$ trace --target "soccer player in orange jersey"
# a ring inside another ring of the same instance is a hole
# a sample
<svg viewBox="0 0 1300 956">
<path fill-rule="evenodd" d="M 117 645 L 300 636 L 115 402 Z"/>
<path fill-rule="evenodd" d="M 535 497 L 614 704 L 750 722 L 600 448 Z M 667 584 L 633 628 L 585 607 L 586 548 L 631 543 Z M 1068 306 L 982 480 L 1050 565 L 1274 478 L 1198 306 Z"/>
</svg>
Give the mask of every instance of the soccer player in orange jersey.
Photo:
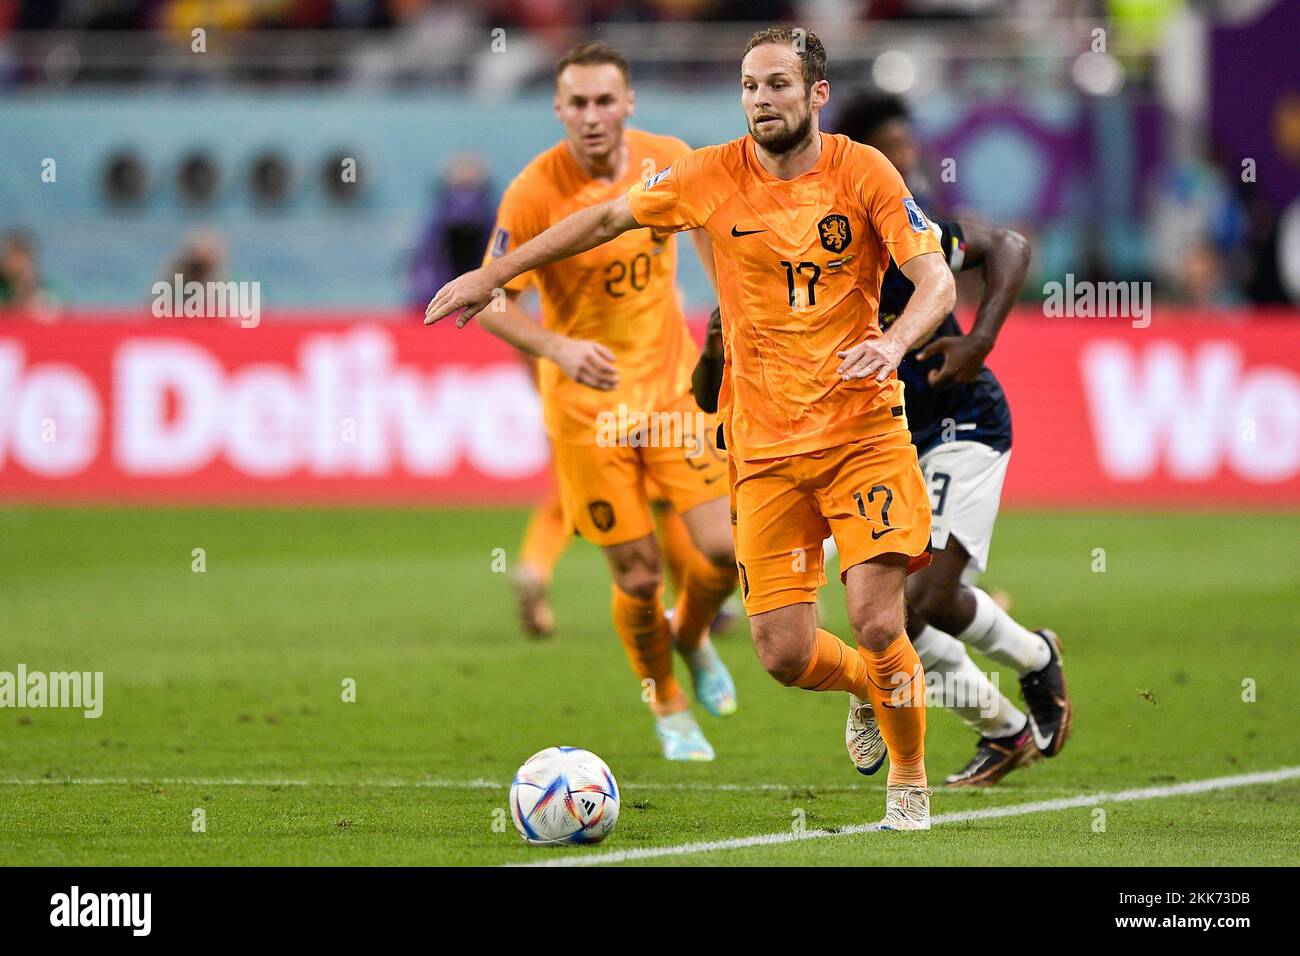
<svg viewBox="0 0 1300 956">
<path fill-rule="evenodd" d="M 751 36 L 741 66 L 742 101 L 750 134 L 732 142 L 691 152 L 620 197 L 572 215 L 517 250 L 444 286 L 426 310 L 426 324 L 461 310 L 460 326 L 492 302 L 492 290 L 522 273 L 622 238 L 631 230 L 704 228 L 713 239 L 726 355 L 719 410 L 729 465 L 735 543 L 743 596 L 760 662 L 777 681 L 810 690 L 849 692 L 849 753 L 861 773 L 874 773 L 890 756 L 884 828 L 929 829 L 929 795 L 924 760 L 924 674 L 904 632 L 905 575 L 929 563 L 929 497 L 909 435 L 897 367 L 908 350 L 931 334 L 955 304 L 955 281 L 933 232 L 893 166 L 875 149 L 820 131 L 819 115 L 829 98 L 824 48 L 811 32 L 773 27 Z M 855 645 L 817 627 L 814 601 L 824 578 L 821 543 L 828 530 L 837 539 Z M 877 315 L 881 280 L 891 257 L 916 288 L 904 311 L 883 333 Z"/>
<path fill-rule="evenodd" d="M 555 566 L 571 542 L 573 530 L 565 519 L 557 478 L 556 485 L 532 510 L 527 521 L 512 579 L 520 624 L 526 636 L 536 639 L 550 638 L 555 633 L 556 619 L 549 601 L 550 586 Z M 685 522 L 651 476 L 646 476 L 646 494 L 650 501 L 667 579 L 679 597 L 690 569 L 700 559 Z M 725 634 L 734 626 L 737 616 L 731 607 L 732 599 L 728 599 L 709 625 L 710 636 Z M 521 352 L 520 357 L 540 392 L 538 357 Z M 711 411 L 716 409 L 716 400 L 709 405 Z"/>
<path fill-rule="evenodd" d="M 556 476 L 556 486 L 532 510 L 527 521 L 512 579 L 520 623 L 526 635 L 531 638 L 542 639 L 551 637 L 555 630 L 555 615 L 549 601 L 549 591 L 555 565 L 568 548 L 573 532 L 565 517 Z M 680 594 L 689 569 L 697 559 L 697 553 L 685 523 L 653 480 L 647 476 L 646 493 L 651 502 L 667 577 L 675 591 Z M 733 614 L 725 605 L 710 625 L 710 634 L 724 633 L 733 621 Z M 521 352 L 520 356 L 535 386 L 539 383 L 538 357 Z"/>
<path fill-rule="evenodd" d="M 604 550 L 613 578 L 611 616 L 652 711 L 664 756 L 674 760 L 711 760 L 714 755 L 673 675 L 674 646 L 688 664 L 697 700 L 712 714 L 724 717 L 736 711 L 735 685 L 709 639 L 709 625 L 738 583 L 728 515 L 726 455 L 715 446 L 716 422 L 696 406 L 689 383 L 698 352 L 681 312 L 675 287 L 676 245 L 671 229 L 631 232 L 571 260 L 512 272 L 500 282 L 493 306 L 479 316 L 482 326 L 524 352 L 539 357 L 539 383 L 565 523 Z M 571 51 L 557 64 L 555 110 L 566 131 L 565 139 L 533 160 L 506 190 L 481 274 L 514 257 L 518 249 L 576 211 L 626 195 L 631 186 L 690 151 L 682 141 L 624 127 L 636 106 L 625 58 L 609 46 L 588 43 Z M 663 565 L 646 485 L 655 485 L 686 524 L 694 548 L 687 556 L 676 606 L 670 618 L 662 605 Z M 542 323 L 532 322 L 515 299 L 534 281 L 540 292 Z M 696 245 L 710 275 L 714 257 L 702 231 Z"/>
</svg>

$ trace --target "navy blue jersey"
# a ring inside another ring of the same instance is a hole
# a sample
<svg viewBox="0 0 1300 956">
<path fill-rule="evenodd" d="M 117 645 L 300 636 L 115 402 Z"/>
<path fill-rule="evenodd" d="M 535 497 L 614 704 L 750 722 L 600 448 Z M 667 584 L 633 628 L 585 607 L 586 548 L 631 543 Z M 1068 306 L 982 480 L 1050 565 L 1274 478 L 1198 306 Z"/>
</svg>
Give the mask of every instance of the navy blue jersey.
<svg viewBox="0 0 1300 956">
<path fill-rule="evenodd" d="M 929 384 L 927 374 L 942 367 L 943 355 L 937 355 L 924 362 L 917 361 L 916 353 L 933 339 L 964 334 L 951 312 L 931 337 L 906 355 L 897 372 L 903 383 L 907 419 L 919 456 L 944 440 L 945 425 L 953 423 L 947 440 L 981 442 L 998 451 L 1009 451 L 1012 437 L 1010 409 L 1002 388 L 991 370 L 983 367 L 975 383 L 938 389 Z M 882 282 L 879 311 L 881 329 L 885 329 L 902 313 L 914 289 L 914 284 L 891 262 Z M 966 242 L 956 221 L 932 221 L 931 225 L 939 235 L 941 246 L 954 272 L 961 271 Z"/>
</svg>

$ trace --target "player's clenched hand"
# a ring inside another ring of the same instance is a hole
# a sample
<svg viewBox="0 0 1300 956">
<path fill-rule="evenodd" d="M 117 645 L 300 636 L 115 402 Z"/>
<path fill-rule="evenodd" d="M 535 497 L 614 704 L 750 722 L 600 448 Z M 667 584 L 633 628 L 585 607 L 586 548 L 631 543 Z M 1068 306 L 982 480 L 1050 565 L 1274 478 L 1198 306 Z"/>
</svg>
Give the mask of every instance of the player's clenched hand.
<svg viewBox="0 0 1300 956">
<path fill-rule="evenodd" d="M 977 380 L 989 350 L 982 342 L 970 336 L 949 336 L 935 340 L 917 353 L 917 360 L 924 361 L 936 355 L 944 356 L 941 368 L 929 371 L 928 380 L 934 388 L 949 388 L 959 384 L 971 384 Z"/>
<path fill-rule="evenodd" d="M 842 359 L 838 372 L 844 380 L 874 377 L 877 382 L 884 382 L 892 371 L 898 367 L 905 353 L 904 346 L 887 334 L 860 343 L 836 354 Z"/>
<path fill-rule="evenodd" d="M 424 325 L 432 325 L 458 310 L 462 310 L 457 320 L 457 327 L 461 328 L 475 315 L 490 303 L 496 287 L 488 275 L 486 269 L 477 269 L 466 273 L 445 284 L 427 306 Z"/>
<path fill-rule="evenodd" d="M 618 373 L 614 363 L 616 358 L 610 349 L 598 342 L 558 337 L 548 356 L 572 380 L 599 390 L 611 390 L 618 385 Z"/>
</svg>

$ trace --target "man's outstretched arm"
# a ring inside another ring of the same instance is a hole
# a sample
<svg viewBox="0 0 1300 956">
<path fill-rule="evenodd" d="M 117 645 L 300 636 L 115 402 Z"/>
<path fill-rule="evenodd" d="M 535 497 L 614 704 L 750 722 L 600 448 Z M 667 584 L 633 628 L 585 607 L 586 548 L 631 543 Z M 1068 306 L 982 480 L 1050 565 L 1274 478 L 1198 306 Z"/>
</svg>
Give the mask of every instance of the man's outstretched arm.
<svg viewBox="0 0 1300 956">
<path fill-rule="evenodd" d="M 444 285 L 427 307 L 424 325 L 431 325 L 461 309 L 456 326 L 462 327 L 491 302 L 494 290 L 503 289 L 508 282 L 521 274 L 596 247 L 640 225 L 633 217 L 626 195 L 577 212 L 544 231 L 512 252 L 493 261 L 487 266 L 464 274 Z"/>
</svg>

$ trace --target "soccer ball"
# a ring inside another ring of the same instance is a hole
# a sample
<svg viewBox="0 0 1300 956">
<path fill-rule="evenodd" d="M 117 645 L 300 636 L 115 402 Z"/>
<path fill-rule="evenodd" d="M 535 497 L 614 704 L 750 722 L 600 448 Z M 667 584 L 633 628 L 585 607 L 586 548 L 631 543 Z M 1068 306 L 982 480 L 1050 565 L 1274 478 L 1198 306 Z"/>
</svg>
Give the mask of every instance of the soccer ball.
<svg viewBox="0 0 1300 956">
<path fill-rule="evenodd" d="M 595 754 L 579 748 L 565 746 L 547 748 L 531 756 L 517 771 L 510 788 L 511 814 L 517 829 L 526 841 L 535 845 L 562 844 L 595 844 L 604 839 L 614 828 L 619 812 L 619 792 L 615 779 L 606 764 Z"/>
</svg>

